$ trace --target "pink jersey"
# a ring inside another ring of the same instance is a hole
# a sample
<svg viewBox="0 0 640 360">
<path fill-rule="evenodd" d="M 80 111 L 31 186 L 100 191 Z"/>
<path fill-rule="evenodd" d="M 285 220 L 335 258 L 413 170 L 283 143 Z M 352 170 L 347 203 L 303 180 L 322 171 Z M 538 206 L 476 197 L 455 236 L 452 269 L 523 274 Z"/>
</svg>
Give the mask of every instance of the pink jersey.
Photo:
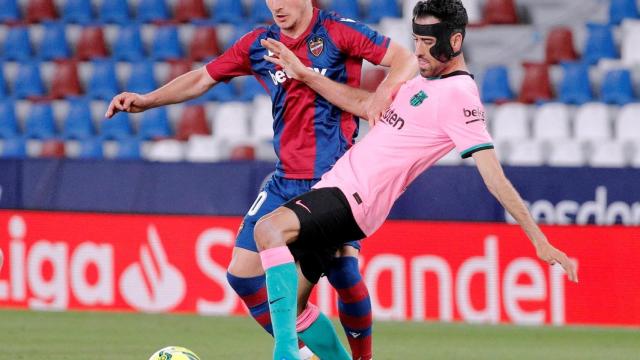
<svg viewBox="0 0 640 360">
<path fill-rule="evenodd" d="M 486 128 L 483 108 L 475 81 L 465 72 L 456 72 L 439 79 L 428 79 L 418 76 L 403 85 L 381 121 L 357 144 L 338 160 L 332 169 L 324 175 L 315 188 L 338 187 L 349 200 L 355 220 L 366 235 L 370 235 L 382 225 L 396 200 L 415 178 L 455 148 L 465 159 L 476 151 L 493 148 L 492 140 Z"/>
</svg>

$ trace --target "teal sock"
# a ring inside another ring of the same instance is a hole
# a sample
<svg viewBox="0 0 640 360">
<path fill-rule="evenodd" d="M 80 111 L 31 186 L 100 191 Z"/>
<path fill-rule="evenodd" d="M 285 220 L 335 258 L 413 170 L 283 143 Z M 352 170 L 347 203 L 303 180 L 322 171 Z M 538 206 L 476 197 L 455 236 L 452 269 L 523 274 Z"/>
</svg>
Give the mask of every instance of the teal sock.
<svg viewBox="0 0 640 360">
<path fill-rule="evenodd" d="M 307 329 L 298 334 L 303 341 L 313 352 L 317 356 L 321 359 L 340 360 L 352 360 L 350 355 L 340 341 L 333 325 L 329 319 L 322 313 L 320 313 L 318 319 Z"/>
<path fill-rule="evenodd" d="M 299 360 L 298 340 L 296 329 L 297 307 L 297 270 L 295 264 L 292 262 L 272 267 L 266 270 L 266 281 L 273 333 L 275 339 L 274 354 L 274 360 Z"/>
</svg>

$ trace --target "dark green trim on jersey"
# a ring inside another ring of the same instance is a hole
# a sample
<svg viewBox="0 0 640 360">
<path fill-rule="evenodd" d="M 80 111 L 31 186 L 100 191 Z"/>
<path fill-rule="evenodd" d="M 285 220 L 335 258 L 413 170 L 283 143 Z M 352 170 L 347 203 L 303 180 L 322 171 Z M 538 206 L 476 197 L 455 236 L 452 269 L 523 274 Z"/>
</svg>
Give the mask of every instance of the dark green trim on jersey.
<svg viewBox="0 0 640 360">
<path fill-rule="evenodd" d="M 485 144 L 480 144 L 472 147 L 462 152 L 461 153 L 461 158 L 464 159 L 468 158 L 474 153 L 478 151 L 490 149 L 494 149 L 494 145 L 491 143 L 483 143 Z"/>
</svg>

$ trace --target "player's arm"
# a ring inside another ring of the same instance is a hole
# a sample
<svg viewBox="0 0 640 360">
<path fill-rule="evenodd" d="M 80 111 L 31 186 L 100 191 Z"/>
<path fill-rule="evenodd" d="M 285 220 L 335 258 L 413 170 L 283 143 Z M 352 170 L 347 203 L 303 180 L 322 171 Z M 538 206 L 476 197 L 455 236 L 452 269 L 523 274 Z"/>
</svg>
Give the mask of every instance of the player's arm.
<svg viewBox="0 0 640 360">
<path fill-rule="evenodd" d="M 415 77 L 418 69 L 417 60 L 415 56 L 407 49 L 391 41 L 388 49 L 380 64 L 390 68 L 388 75 L 379 86 L 374 95 L 369 99 L 368 110 L 367 109 L 368 118 L 374 122 L 380 119 L 385 111 L 391 104 L 393 95 L 403 83 Z"/>
<path fill-rule="evenodd" d="M 199 97 L 219 82 L 228 81 L 234 77 L 251 74 L 251 65 L 249 59 L 248 49 L 263 30 L 257 29 L 245 35 L 219 57 L 211 61 L 201 68 L 182 75 L 162 87 L 147 94 L 123 93 L 114 97 L 105 115 L 109 118 L 119 111 L 132 112 L 141 112 L 151 108 L 179 103 Z"/>
<path fill-rule="evenodd" d="M 576 282 L 578 281 L 575 265 L 571 262 L 565 253 L 557 249 L 551 245 L 546 237 L 534 220 L 519 194 L 505 175 L 501 165 L 498 160 L 495 152 L 492 148 L 475 152 L 472 154 L 478 169 L 488 189 L 502 205 L 514 218 L 522 228 L 535 247 L 538 257 L 542 260 L 552 265 L 558 262 L 564 268 L 570 280 Z"/>
<path fill-rule="evenodd" d="M 109 119 L 119 111 L 135 113 L 140 112 L 156 107 L 179 103 L 199 97 L 212 87 L 217 83 L 207 72 L 206 68 L 203 67 L 199 69 L 191 71 L 178 77 L 167 84 L 147 94 L 141 94 L 125 92 L 118 95 L 113 98 L 105 115 Z"/>
<path fill-rule="evenodd" d="M 273 56 L 265 56 L 265 60 L 280 66 L 287 74 L 290 77 L 303 82 L 330 102 L 345 111 L 360 117 L 367 118 L 367 106 L 373 94 L 367 91 L 336 82 L 306 67 L 294 53 L 283 44 L 273 39 L 261 40 L 262 45 L 273 53 Z"/>
<path fill-rule="evenodd" d="M 329 78 L 309 69 L 301 71 L 299 80 L 306 84 L 328 101 L 341 109 L 364 119 L 368 119 L 371 126 L 375 126 L 375 120 L 369 117 L 368 112 L 373 93 L 341 83 L 334 81 Z"/>
</svg>

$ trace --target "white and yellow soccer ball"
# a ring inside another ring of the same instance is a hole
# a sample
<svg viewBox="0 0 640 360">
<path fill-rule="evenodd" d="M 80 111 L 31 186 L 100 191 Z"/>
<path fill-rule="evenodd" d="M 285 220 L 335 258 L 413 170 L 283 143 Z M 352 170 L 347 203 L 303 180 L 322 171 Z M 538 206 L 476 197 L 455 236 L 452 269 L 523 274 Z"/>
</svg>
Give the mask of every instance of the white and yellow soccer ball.
<svg viewBox="0 0 640 360">
<path fill-rule="evenodd" d="M 169 346 L 159 350 L 152 355 L 148 360 L 200 360 L 200 358 L 192 351 L 186 348 L 177 346 Z"/>
</svg>

